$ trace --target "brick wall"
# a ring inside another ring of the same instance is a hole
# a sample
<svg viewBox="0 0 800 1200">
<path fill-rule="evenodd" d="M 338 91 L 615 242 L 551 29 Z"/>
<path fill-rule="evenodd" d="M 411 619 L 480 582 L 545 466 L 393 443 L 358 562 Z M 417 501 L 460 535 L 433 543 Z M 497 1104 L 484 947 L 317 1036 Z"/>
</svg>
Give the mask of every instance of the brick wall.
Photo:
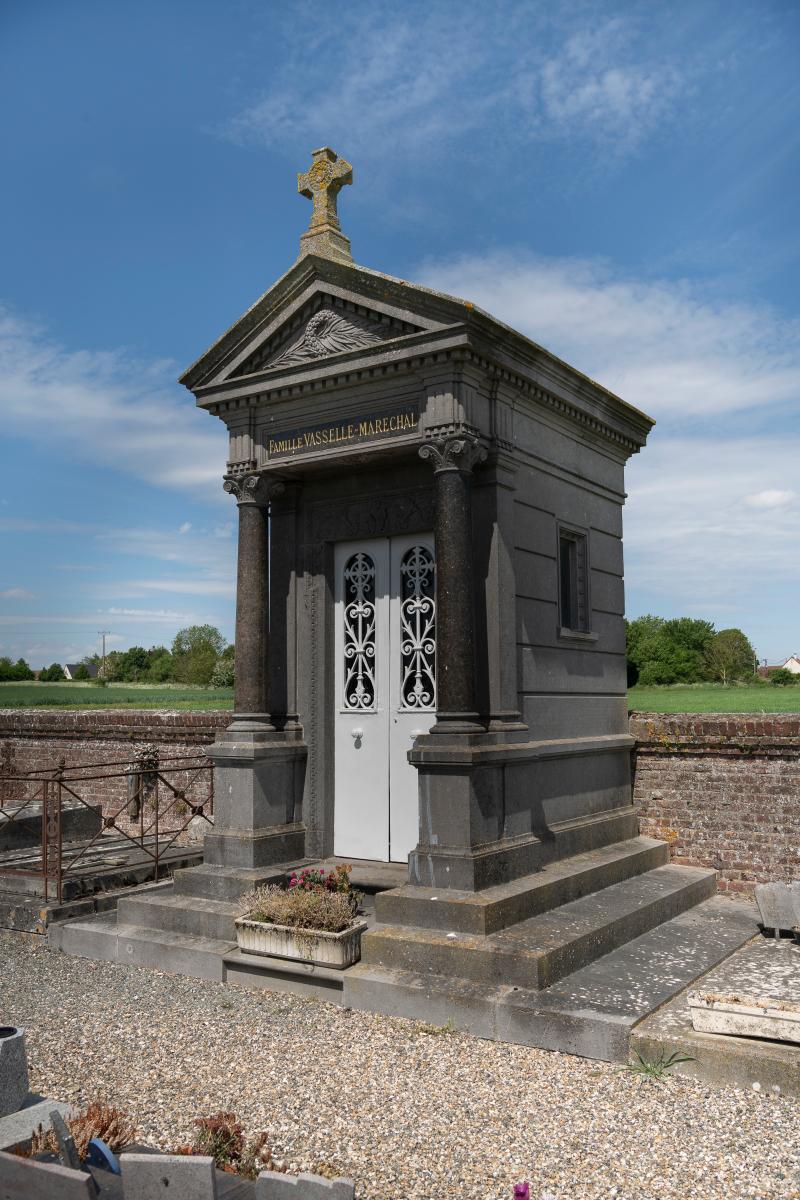
<svg viewBox="0 0 800 1200">
<path fill-rule="evenodd" d="M 676 862 L 712 866 L 720 872 L 720 889 L 747 892 L 759 881 L 800 879 L 800 715 L 737 715 L 634 714 L 629 725 L 637 743 L 634 753 L 634 800 L 641 811 L 643 833 L 670 841 Z M 0 711 L 0 789 L 8 800 L 13 798 L 1 777 L 55 767 L 62 756 L 68 766 L 129 760 L 142 743 L 156 743 L 162 757 L 196 754 L 231 722 L 228 712 L 70 711 L 24 709 Z M 124 796 L 125 779 L 85 784 L 81 793 L 94 802 L 116 803 Z"/>
<path fill-rule="evenodd" d="M 124 766 L 112 766 L 130 762 L 137 750 L 147 743 L 158 746 L 160 761 L 169 768 L 168 759 L 199 755 L 231 721 L 230 712 L 90 710 L 66 711 L 27 708 L 18 710 L 0 710 L 0 804 L 23 799 L 40 785 L 20 783 L 8 777 L 53 771 L 63 758 L 68 773 L 92 776 L 94 771 L 78 772 L 89 764 L 109 764 L 100 770 L 108 776 L 124 771 Z M 105 816 L 118 811 L 127 798 L 127 777 L 86 778 L 72 786 L 86 803 L 101 804 Z M 174 774 L 168 770 L 165 776 L 177 787 L 189 787 L 189 798 L 199 802 L 204 784 L 202 777 L 193 779 L 193 772 L 183 769 Z M 134 827 L 121 816 L 118 823 L 122 829 Z"/>
<path fill-rule="evenodd" d="M 713 867 L 720 872 L 719 888 L 731 892 L 747 892 L 759 881 L 800 879 L 800 714 L 738 715 L 634 714 L 629 725 L 637 743 L 634 755 L 634 802 L 641 808 L 641 833 L 671 841 L 674 862 Z"/>
</svg>

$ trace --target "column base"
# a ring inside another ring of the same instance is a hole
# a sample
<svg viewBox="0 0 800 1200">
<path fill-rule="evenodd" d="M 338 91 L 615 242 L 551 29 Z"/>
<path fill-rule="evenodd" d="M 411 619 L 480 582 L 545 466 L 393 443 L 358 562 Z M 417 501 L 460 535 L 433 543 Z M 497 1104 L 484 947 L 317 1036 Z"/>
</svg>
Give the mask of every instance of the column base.
<svg viewBox="0 0 800 1200">
<path fill-rule="evenodd" d="M 419 844 L 409 857 L 409 883 L 416 886 L 441 889 L 453 889 L 470 892 L 477 891 L 507 883 L 538 870 L 542 863 L 542 842 L 536 835 L 526 835 L 516 839 L 502 839 L 498 842 L 472 848 L 446 847 Z"/>
<path fill-rule="evenodd" d="M 305 827 L 300 822 L 294 824 L 244 832 L 214 830 L 206 834 L 204 845 L 204 863 L 216 866 L 251 868 L 266 867 L 281 863 L 287 863 L 305 857 Z"/>
<path fill-rule="evenodd" d="M 305 856 L 305 828 L 301 820 L 307 750 L 299 730 L 276 730 L 259 714 L 237 714 L 231 725 L 207 751 L 214 764 L 214 829 L 205 836 L 204 861 L 219 866 L 262 867 Z"/>
</svg>

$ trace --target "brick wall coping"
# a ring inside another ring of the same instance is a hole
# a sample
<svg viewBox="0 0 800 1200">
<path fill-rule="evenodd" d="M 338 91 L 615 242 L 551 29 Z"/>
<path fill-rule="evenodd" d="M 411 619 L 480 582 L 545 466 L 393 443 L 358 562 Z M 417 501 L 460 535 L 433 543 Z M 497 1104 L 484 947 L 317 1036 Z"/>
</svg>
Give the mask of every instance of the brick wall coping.
<svg viewBox="0 0 800 1200">
<path fill-rule="evenodd" d="M 800 714 L 737 714 L 635 713 L 630 716 L 629 729 L 636 742 L 636 753 L 695 753 L 756 754 L 800 756 Z"/>
<path fill-rule="evenodd" d="M 70 710 L 24 708 L 0 710 L 0 738 L 43 738 L 65 739 L 88 738 L 143 741 L 211 742 L 219 730 L 224 729 L 231 723 L 232 715 L 230 711 L 208 710 L 127 710 L 104 709 Z"/>
</svg>

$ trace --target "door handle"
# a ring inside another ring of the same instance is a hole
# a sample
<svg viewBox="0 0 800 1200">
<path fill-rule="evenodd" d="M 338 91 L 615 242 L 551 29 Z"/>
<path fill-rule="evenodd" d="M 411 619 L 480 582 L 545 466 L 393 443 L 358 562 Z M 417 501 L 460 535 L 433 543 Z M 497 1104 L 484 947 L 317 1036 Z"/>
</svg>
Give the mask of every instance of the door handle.
<svg viewBox="0 0 800 1200">
<path fill-rule="evenodd" d="M 360 740 L 363 736 L 364 731 L 360 728 L 355 728 L 350 731 L 351 737 L 355 740 Z"/>
</svg>

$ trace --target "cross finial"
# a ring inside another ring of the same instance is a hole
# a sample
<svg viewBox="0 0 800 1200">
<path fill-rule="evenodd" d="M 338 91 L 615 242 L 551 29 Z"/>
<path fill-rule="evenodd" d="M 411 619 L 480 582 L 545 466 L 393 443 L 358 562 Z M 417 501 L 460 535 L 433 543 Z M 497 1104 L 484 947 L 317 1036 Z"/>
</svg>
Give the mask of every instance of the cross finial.
<svg viewBox="0 0 800 1200">
<path fill-rule="evenodd" d="M 298 175 L 298 192 L 313 200 L 313 209 L 309 228 L 301 237 L 301 256 L 310 253 L 352 261 L 349 239 L 341 232 L 337 211 L 337 196 L 342 187 L 352 183 L 353 175 L 352 166 L 328 147 L 312 150 L 312 164 L 308 171 Z"/>
</svg>

